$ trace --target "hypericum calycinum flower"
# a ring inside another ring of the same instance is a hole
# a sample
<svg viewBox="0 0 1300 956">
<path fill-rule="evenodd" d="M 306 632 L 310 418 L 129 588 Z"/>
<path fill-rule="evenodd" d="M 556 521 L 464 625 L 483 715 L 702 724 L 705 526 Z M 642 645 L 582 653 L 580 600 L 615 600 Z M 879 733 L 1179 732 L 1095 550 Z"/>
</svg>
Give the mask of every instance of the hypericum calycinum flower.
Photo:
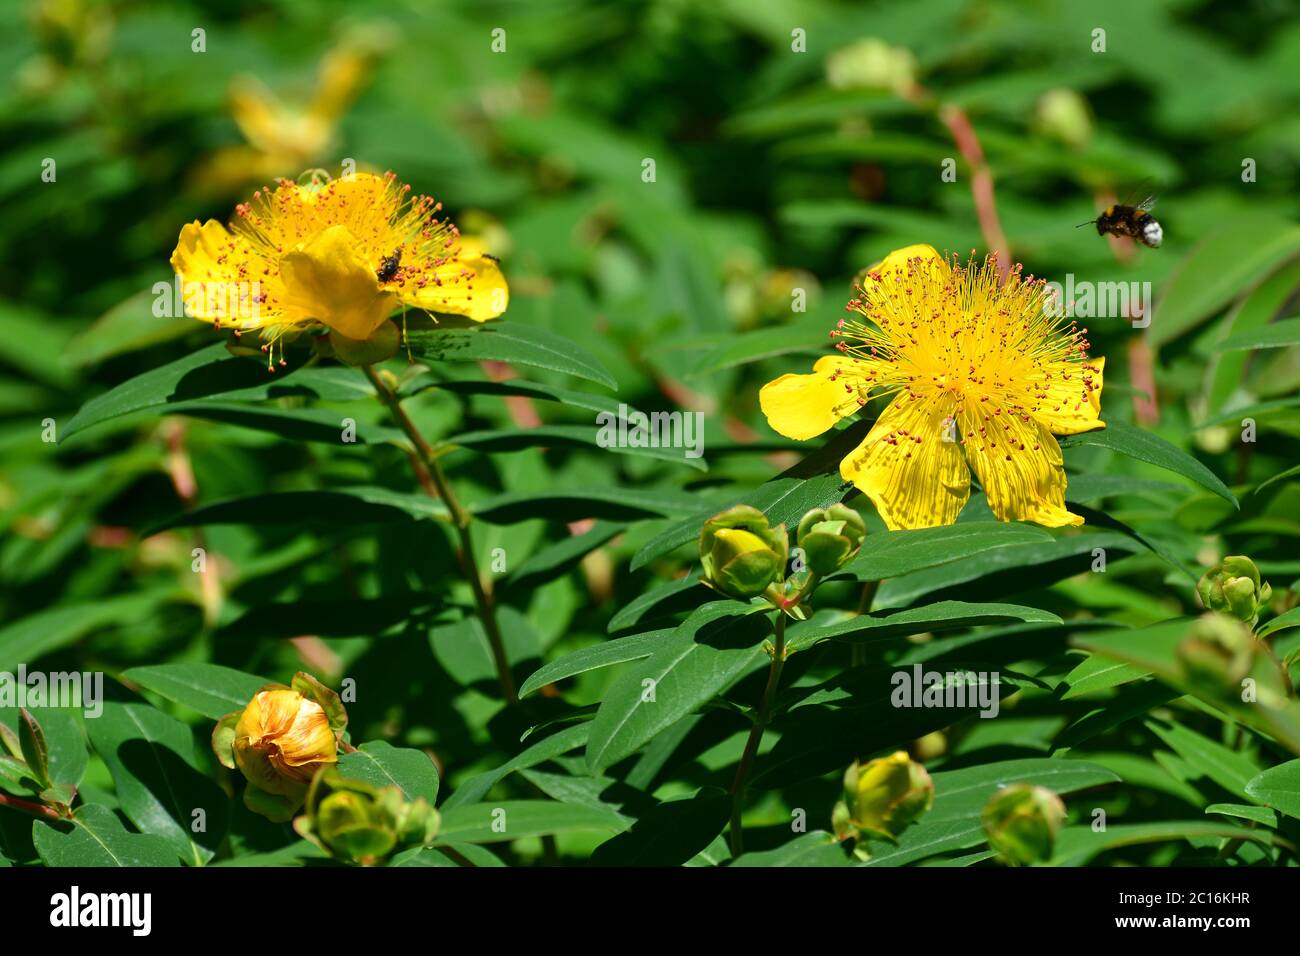
<svg viewBox="0 0 1300 956">
<path fill-rule="evenodd" d="M 394 310 L 406 306 L 484 321 L 502 314 L 508 304 L 507 286 L 494 258 L 486 255 L 478 242 L 462 238 L 454 224 L 436 217 L 442 207 L 429 196 L 415 196 L 389 172 L 381 176 L 359 172 L 326 182 L 314 175 L 308 184 L 282 179 L 276 188 L 257 189 L 251 202 L 240 204 L 229 229 L 214 220 L 184 226 L 170 263 L 183 282 L 187 314 L 237 332 L 259 330 L 273 361 L 275 343 L 296 332 L 324 326 L 340 352 L 378 336 L 397 341 L 391 330 L 381 332 Z"/>
<path fill-rule="evenodd" d="M 788 556 L 788 540 L 785 526 L 770 527 L 766 515 L 749 505 L 737 505 L 707 520 L 702 528 L 699 544 L 704 583 L 724 594 L 741 599 L 748 599 L 763 593 L 769 585 L 781 579 Z"/>
<path fill-rule="evenodd" d="M 837 804 L 832 815 L 833 828 L 840 838 L 870 834 L 894 841 L 903 830 L 922 816 L 933 805 L 934 785 L 929 775 L 922 765 L 912 760 L 905 751 L 898 751 L 888 757 L 878 758 L 863 764 L 856 761 L 846 771 L 843 782 L 845 798 Z"/>
<path fill-rule="evenodd" d="M 972 469 L 982 485 L 994 515 L 1002 521 L 1027 520 L 1051 527 L 1082 524 L 1083 519 L 1064 509 L 1066 478 L 1055 434 L 1072 434 L 1105 427 L 1099 417 L 1103 359 L 1088 360 L 1085 331 L 1052 316 L 1043 280 L 1022 279 L 1018 265 L 1000 286 L 995 259 L 964 267 L 944 260 L 927 244 L 897 250 L 866 273 L 857 297 L 848 306 L 865 321 L 843 321 L 832 334 L 842 355 L 820 358 L 811 374 L 782 376 L 763 387 L 759 400 L 770 425 L 781 434 L 801 441 L 817 436 L 876 397 L 894 396 L 862 443 L 841 462 L 841 474 L 869 497 L 890 530 L 952 524 L 969 497 Z"/>
<path fill-rule="evenodd" d="M 1228 556 L 1202 576 L 1197 585 L 1197 591 L 1206 609 L 1229 614 L 1253 626 L 1258 619 L 1259 613 L 1272 597 L 1272 588 L 1267 582 L 1262 582 L 1258 568 L 1250 558 L 1243 556 Z"/>
<path fill-rule="evenodd" d="M 1065 805 L 1054 792 L 1044 787 L 1025 784 L 1013 784 L 1000 790 L 991 797 L 982 811 L 981 820 L 990 846 L 1004 861 L 1013 865 L 1027 865 L 1048 860 L 1052 854 L 1055 838 L 1066 817 Z"/>
<path fill-rule="evenodd" d="M 295 831 L 338 859 L 366 866 L 376 865 L 396 851 L 433 842 L 439 825 L 439 815 L 430 803 L 421 797 L 409 802 L 397 786 L 377 788 L 358 780 L 346 778 L 337 768 L 328 768 L 316 774 L 306 798 L 305 813 L 294 820 Z"/>
<path fill-rule="evenodd" d="M 800 521 L 796 536 L 797 546 L 804 551 L 808 567 L 816 574 L 824 576 L 834 573 L 850 561 L 858 554 L 867 533 L 865 523 L 860 515 L 850 507 L 838 503 L 827 508 L 809 510 Z"/>
<path fill-rule="evenodd" d="M 275 820 L 287 820 L 301 806 L 316 771 L 335 762 L 348 717 L 337 695 L 308 674 L 300 672 L 294 678 L 290 687 L 272 683 L 259 690 L 244 709 L 224 716 L 213 731 L 213 749 L 222 764 L 231 769 L 238 768 L 248 781 L 244 802 L 254 811 Z"/>
<path fill-rule="evenodd" d="M 1212 693 L 1223 693 L 1240 687 L 1241 681 L 1251 672 L 1257 648 L 1255 639 L 1246 623 L 1231 615 L 1212 611 L 1202 616 L 1193 624 L 1189 634 L 1177 646 L 1176 653 L 1182 672 L 1189 682 Z"/>
</svg>

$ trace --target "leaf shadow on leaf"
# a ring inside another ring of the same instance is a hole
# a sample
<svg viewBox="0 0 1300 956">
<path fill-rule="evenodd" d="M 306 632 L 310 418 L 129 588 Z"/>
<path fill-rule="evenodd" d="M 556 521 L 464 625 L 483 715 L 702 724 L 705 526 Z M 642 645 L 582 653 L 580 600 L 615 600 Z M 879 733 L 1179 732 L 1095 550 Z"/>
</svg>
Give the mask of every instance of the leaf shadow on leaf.
<svg viewBox="0 0 1300 956">
<path fill-rule="evenodd" d="M 673 867 L 682 865 L 706 848 L 724 829 L 729 818 L 730 799 L 724 790 L 710 787 L 701 790 L 691 798 L 662 802 L 647 812 L 628 830 L 601 844 L 592 854 L 590 866 L 605 866 Z"/>
<path fill-rule="evenodd" d="M 146 785 L 168 815 L 193 843 L 215 853 L 222 843 L 229 823 L 229 799 L 216 783 L 188 763 L 173 750 L 159 742 L 132 738 L 121 743 L 116 751 L 118 759 L 129 774 Z M 203 831 L 195 832 L 193 812 L 202 809 L 206 819 Z"/>
</svg>

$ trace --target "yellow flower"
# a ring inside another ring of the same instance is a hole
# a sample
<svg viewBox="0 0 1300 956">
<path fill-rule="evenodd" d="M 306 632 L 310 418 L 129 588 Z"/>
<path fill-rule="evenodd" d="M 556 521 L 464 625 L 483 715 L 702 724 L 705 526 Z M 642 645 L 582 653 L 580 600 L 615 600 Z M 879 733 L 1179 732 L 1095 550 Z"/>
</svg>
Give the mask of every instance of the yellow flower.
<svg viewBox="0 0 1300 956">
<path fill-rule="evenodd" d="M 759 400 L 770 425 L 782 435 L 801 440 L 817 436 L 876 396 L 894 396 L 863 442 L 841 462 L 841 474 L 869 497 L 890 530 L 952 524 L 969 497 L 971 470 L 982 485 L 992 512 L 1000 521 L 1025 520 L 1051 527 L 1082 524 L 1083 519 L 1065 509 L 1066 478 L 1056 434 L 1076 434 L 1105 426 L 1099 417 L 1104 359 L 1088 360 L 1086 330 L 1053 315 L 1044 281 L 1022 278 L 1018 265 L 1001 286 L 993 258 L 963 266 L 945 260 L 929 245 L 912 245 L 896 251 L 868 271 L 849 309 L 865 320 L 842 320 L 833 335 L 841 355 L 820 358 L 811 374 L 781 376 L 763 387 Z"/>
<path fill-rule="evenodd" d="M 415 196 L 391 174 L 356 173 L 326 182 L 315 177 L 304 185 L 282 178 L 275 189 L 257 189 L 251 202 L 240 204 L 229 229 L 214 220 L 184 226 L 170 263 L 182 280 L 187 314 L 227 329 L 260 331 L 273 360 L 274 344 L 286 335 L 322 325 L 349 340 L 364 341 L 376 333 L 396 308 L 407 306 L 485 321 L 503 313 L 509 292 L 495 259 L 485 254 L 479 242 L 464 238 L 449 220 L 436 218 L 442 207 L 429 196 Z"/>
<path fill-rule="evenodd" d="M 287 687 L 271 687 L 258 692 L 243 711 L 234 729 L 233 751 L 235 763 L 248 779 L 263 791 L 300 801 L 320 766 L 337 762 L 337 741 L 324 708 L 318 703 Z"/>
</svg>

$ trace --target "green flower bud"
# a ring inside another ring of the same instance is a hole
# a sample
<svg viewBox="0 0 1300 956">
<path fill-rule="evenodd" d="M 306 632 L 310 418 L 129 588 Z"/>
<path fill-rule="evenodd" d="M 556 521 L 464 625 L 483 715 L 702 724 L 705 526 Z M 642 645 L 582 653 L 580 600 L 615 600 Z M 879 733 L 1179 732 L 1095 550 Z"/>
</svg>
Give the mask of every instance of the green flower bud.
<svg viewBox="0 0 1300 956">
<path fill-rule="evenodd" d="M 345 777 L 335 768 L 328 768 L 317 774 L 308 793 L 304 814 L 294 820 L 295 831 L 337 859 L 366 866 L 379 864 L 399 850 L 431 843 L 437 832 L 439 821 L 438 813 L 423 797 L 409 802 L 396 786 L 377 788 L 363 782 Z"/>
<path fill-rule="evenodd" d="M 1051 859 L 1056 836 L 1064 822 L 1066 814 L 1064 805 L 1058 796 L 1047 788 L 1025 784 L 1014 784 L 1001 789 L 991 797 L 983 809 L 981 819 L 990 847 L 997 852 L 1004 862 L 1014 865 L 1026 865 Z"/>
<path fill-rule="evenodd" d="M 879 38 L 863 38 L 832 53 L 827 59 L 826 70 L 828 84 L 835 89 L 887 89 L 905 95 L 915 86 L 917 70 L 915 58 L 907 48 L 892 46 Z"/>
<path fill-rule="evenodd" d="M 1178 645 L 1176 653 L 1181 667 L 1189 683 L 1217 694 L 1239 687 L 1241 682 L 1251 671 L 1256 651 L 1256 642 L 1249 629 L 1241 620 L 1228 615 L 1212 612 L 1204 615 L 1195 622 L 1188 636 Z"/>
<path fill-rule="evenodd" d="M 844 776 L 844 799 L 833 808 L 832 823 L 836 833 L 841 839 L 851 836 L 861 837 L 870 834 L 894 841 L 902 831 L 931 808 L 934 796 L 933 782 L 923 766 L 911 760 L 906 751 L 898 751 L 888 757 L 878 758 L 863 764 L 856 761 L 849 767 Z"/>
<path fill-rule="evenodd" d="M 1202 576 L 1197 585 L 1197 592 L 1203 604 L 1207 609 L 1228 614 L 1253 626 L 1258 619 L 1260 611 L 1272 597 L 1271 585 L 1261 582 L 1257 566 L 1246 556 L 1229 556 Z"/>
<path fill-rule="evenodd" d="M 1077 91 L 1065 88 L 1056 88 L 1047 91 L 1039 99 L 1036 106 L 1035 126 L 1049 136 L 1069 146 L 1079 148 L 1086 146 L 1093 133 L 1093 122 L 1087 102 Z"/>
<path fill-rule="evenodd" d="M 851 508 L 837 503 L 828 508 L 809 510 L 799 522 L 796 538 L 798 547 L 804 551 L 808 568 L 818 575 L 829 575 L 840 569 L 857 555 L 867 532 L 863 518 Z"/>
<path fill-rule="evenodd" d="M 767 516 L 757 509 L 746 505 L 738 505 L 709 519 L 702 528 L 699 545 L 704 582 L 724 594 L 741 599 L 747 599 L 761 594 L 772 583 L 782 578 L 788 554 L 788 544 L 785 526 L 769 527 Z"/>
</svg>

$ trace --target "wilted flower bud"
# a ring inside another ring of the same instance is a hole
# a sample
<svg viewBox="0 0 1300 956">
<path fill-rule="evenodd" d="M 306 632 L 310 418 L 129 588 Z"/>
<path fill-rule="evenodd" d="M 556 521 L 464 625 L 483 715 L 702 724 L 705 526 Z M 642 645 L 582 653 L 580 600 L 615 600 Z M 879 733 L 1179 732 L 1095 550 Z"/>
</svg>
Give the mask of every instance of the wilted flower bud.
<svg viewBox="0 0 1300 956">
<path fill-rule="evenodd" d="M 1204 615 L 1195 622 L 1189 634 L 1177 647 L 1177 657 L 1186 676 L 1190 682 L 1218 692 L 1237 687 L 1251 671 L 1256 650 L 1256 641 L 1245 623 L 1229 615 L 1212 612 Z"/>
<path fill-rule="evenodd" d="M 878 38 L 864 38 L 831 54 L 828 58 L 826 68 L 828 84 L 835 89 L 887 89 L 905 95 L 915 85 L 916 63 L 912 53 L 906 48 L 892 46 Z"/>
<path fill-rule="evenodd" d="M 804 551 L 808 567 L 817 575 L 827 575 L 836 572 L 856 556 L 867 533 L 865 523 L 859 513 L 845 505 L 838 503 L 824 509 L 812 509 L 801 519 L 797 531 L 797 545 Z"/>
<path fill-rule="evenodd" d="M 771 584 L 782 577 L 788 554 L 788 543 L 785 525 L 770 528 L 767 517 L 759 510 L 747 505 L 737 505 L 709 519 L 702 528 L 699 545 L 705 583 L 719 591 L 732 597 L 746 599 L 759 595 Z"/>
<path fill-rule="evenodd" d="M 836 805 L 832 817 L 833 827 L 840 838 L 870 834 L 880 836 L 892 841 L 931 808 L 934 796 L 933 782 L 923 766 L 911 760 L 906 751 L 898 751 L 888 757 L 878 758 L 861 765 L 857 760 L 849 767 L 844 776 L 844 799 Z"/>
<path fill-rule="evenodd" d="M 275 821 L 288 820 L 303 802 L 315 773 L 322 767 L 336 762 L 339 742 L 348 718 L 337 695 L 311 676 L 300 672 L 295 676 L 290 687 L 273 683 L 259 690 L 242 712 L 234 712 L 220 719 L 212 735 L 213 749 L 221 763 L 230 769 L 238 768 L 248 781 L 244 801 L 249 808 Z"/>
<path fill-rule="evenodd" d="M 1065 805 L 1054 792 L 1044 787 L 1025 784 L 1013 784 L 1000 790 L 992 796 L 983 809 L 981 819 L 990 847 L 996 851 L 1004 861 L 1013 865 L 1026 865 L 1051 859 L 1056 836 L 1066 817 Z"/>
<path fill-rule="evenodd" d="M 1252 560 L 1244 556 L 1229 556 L 1206 573 L 1197 584 L 1197 591 L 1206 609 L 1229 614 L 1253 626 L 1262 608 L 1271 599 L 1272 591 L 1269 584 L 1261 582 L 1259 571 Z"/>
<path fill-rule="evenodd" d="M 361 781 L 346 778 L 335 768 L 328 768 L 317 774 L 308 792 L 304 814 L 295 819 L 294 826 L 298 833 L 336 858 L 366 866 L 378 864 L 395 851 L 431 843 L 438 830 L 439 815 L 432 805 L 422 797 L 409 802 L 397 786 L 376 788 Z"/>
</svg>

